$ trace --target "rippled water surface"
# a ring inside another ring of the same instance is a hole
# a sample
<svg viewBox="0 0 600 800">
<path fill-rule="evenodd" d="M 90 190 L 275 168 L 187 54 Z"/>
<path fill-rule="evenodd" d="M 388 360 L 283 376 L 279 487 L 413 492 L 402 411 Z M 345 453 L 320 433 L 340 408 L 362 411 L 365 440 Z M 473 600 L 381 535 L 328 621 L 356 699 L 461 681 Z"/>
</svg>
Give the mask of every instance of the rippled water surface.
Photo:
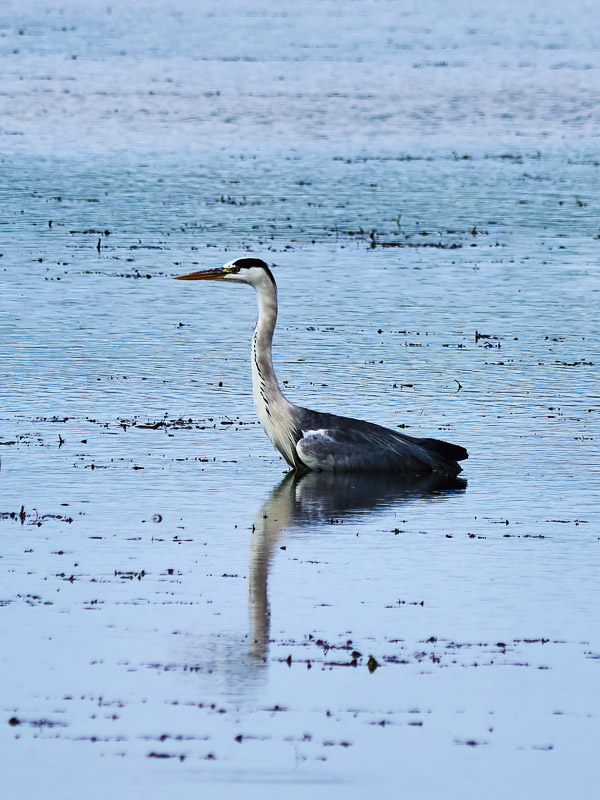
<svg viewBox="0 0 600 800">
<path fill-rule="evenodd" d="M 255 2 L 42 3 L 0 3 L 0 572 L 0 730 L 4 786 L 13 798 L 105 796 L 358 797 L 375 790 L 385 797 L 594 797 L 598 780 L 597 743 L 600 735 L 599 440 L 600 283 L 599 14 L 595 3 L 475 2 Z M 217 266 L 247 251 L 273 263 L 281 300 L 274 359 L 286 394 L 298 403 L 460 443 L 470 450 L 461 480 L 451 487 L 324 475 L 290 476 L 257 423 L 251 395 L 249 345 L 257 308 L 250 287 L 177 283 L 174 274 Z"/>
</svg>

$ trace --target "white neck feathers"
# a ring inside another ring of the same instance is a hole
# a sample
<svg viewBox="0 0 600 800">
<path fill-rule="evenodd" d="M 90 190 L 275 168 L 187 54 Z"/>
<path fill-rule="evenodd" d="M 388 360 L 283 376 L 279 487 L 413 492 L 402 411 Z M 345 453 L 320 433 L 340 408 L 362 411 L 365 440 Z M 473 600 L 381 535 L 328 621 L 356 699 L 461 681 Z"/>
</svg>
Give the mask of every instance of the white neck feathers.
<svg viewBox="0 0 600 800">
<path fill-rule="evenodd" d="M 293 406 L 283 395 L 279 386 L 272 362 L 272 340 L 277 318 L 277 295 L 275 286 L 266 273 L 259 283 L 254 284 L 257 295 L 259 314 L 253 337 L 251 358 L 254 400 L 260 423 L 274 445 L 290 465 L 294 467 L 294 442 L 292 436 L 293 427 L 291 413 Z"/>
</svg>

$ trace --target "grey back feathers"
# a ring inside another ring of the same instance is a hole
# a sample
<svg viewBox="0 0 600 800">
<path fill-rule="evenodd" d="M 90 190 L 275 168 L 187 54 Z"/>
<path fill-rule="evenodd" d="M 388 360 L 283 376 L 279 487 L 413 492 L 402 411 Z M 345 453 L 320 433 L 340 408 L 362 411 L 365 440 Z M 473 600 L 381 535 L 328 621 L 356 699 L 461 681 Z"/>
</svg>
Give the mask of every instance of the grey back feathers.
<svg viewBox="0 0 600 800">
<path fill-rule="evenodd" d="M 423 474 L 434 472 L 451 478 L 462 471 L 456 462 L 468 457 L 467 451 L 462 447 L 431 438 L 422 439 L 409 436 L 370 422 L 318 412 L 303 408 L 295 408 L 293 418 L 300 435 L 296 443 L 296 450 L 300 462 L 306 468 L 314 470 L 384 473 L 410 473 Z"/>
</svg>

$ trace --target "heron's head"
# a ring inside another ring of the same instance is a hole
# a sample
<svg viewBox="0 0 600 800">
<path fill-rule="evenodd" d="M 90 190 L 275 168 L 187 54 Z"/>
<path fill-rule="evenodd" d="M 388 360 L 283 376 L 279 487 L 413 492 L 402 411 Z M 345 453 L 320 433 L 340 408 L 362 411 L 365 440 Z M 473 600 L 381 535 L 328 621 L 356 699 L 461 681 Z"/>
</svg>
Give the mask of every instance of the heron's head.
<svg viewBox="0 0 600 800">
<path fill-rule="evenodd" d="M 248 284 L 256 288 L 266 281 L 270 281 L 275 287 L 275 280 L 267 264 L 260 259 L 252 257 L 241 257 L 227 263 L 222 268 L 193 272 L 175 277 L 179 280 L 213 280 L 235 282 Z"/>
</svg>

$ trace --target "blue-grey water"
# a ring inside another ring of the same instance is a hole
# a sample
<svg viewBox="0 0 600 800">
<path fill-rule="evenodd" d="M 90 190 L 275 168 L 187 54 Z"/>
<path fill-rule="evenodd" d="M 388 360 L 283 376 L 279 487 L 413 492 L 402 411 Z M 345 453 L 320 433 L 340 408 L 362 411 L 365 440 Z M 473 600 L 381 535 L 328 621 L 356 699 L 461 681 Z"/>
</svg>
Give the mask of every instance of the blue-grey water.
<svg viewBox="0 0 600 800">
<path fill-rule="evenodd" d="M 102 2 L 0 2 L 0 749 L 4 792 L 15 798 L 196 797 L 346 797 L 469 798 L 596 797 L 600 731 L 600 455 L 600 270 L 600 12 L 597 2 L 352 1 Z M 173 275 L 223 263 L 248 251 L 273 264 L 281 302 L 274 356 L 284 391 L 299 404 L 362 418 L 468 447 L 462 484 L 449 488 L 317 475 L 292 480 L 257 423 L 251 397 L 249 345 L 257 307 L 250 287 L 177 283 Z"/>
</svg>

